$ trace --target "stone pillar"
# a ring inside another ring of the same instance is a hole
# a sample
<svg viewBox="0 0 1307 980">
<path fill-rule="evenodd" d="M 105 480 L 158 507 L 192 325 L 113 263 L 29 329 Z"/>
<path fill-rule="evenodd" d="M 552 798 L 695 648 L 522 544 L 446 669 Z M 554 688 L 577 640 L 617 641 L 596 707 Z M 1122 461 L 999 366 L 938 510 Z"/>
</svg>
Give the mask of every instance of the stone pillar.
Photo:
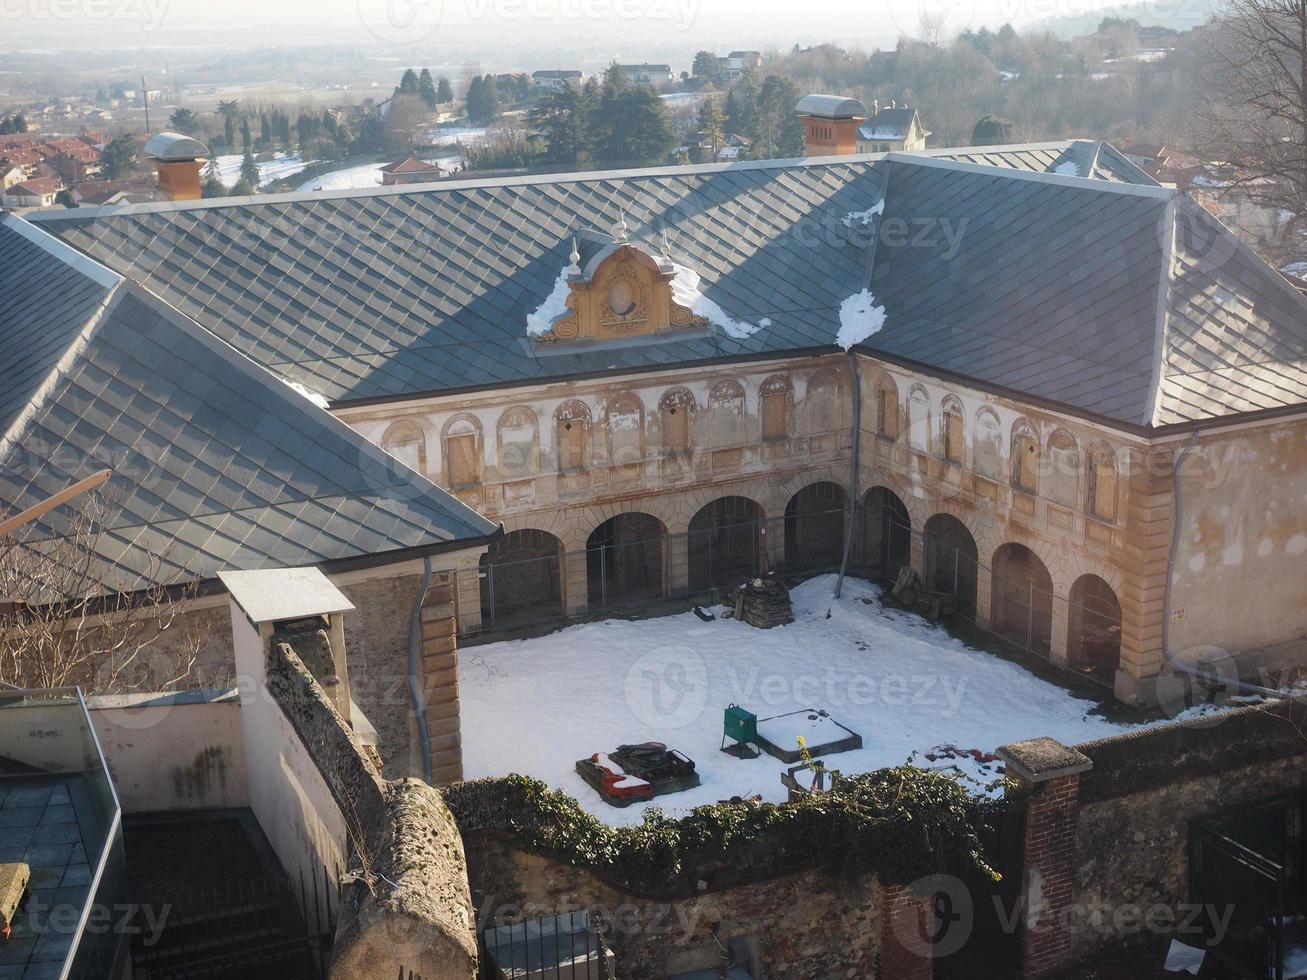
<svg viewBox="0 0 1307 980">
<path fill-rule="evenodd" d="M 1052 606 L 1052 615 L 1050 645 L 1050 658 L 1055 663 L 1066 666 L 1068 658 L 1068 637 L 1070 608 L 1068 599 L 1064 595 L 1059 595 L 1055 588 Z"/>
<path fill-rule="evenodd" d="M 933 896 L 917 894 L 904 885 L 890 885 L 881 887 L 880 931 L 881 967 L 879 974 L 880 980 L 931 980 L 933 973 L 932 942 L 934 913 Z"/>
<path fill-rule="evenodd" d="M 1127 457 L 1128 470 L 1123 476 L 1127 491 L 1124 502 L 1123 524 L 1125 528 L 1122 566 L 1126 571 L 1118 596 L 1122 610 L 1121 657 L 1114 684 L 1117 698 L 1132 704 L 1153 704 L 1156 700 L 1154 680 L 1164 665 L 1162 647 L 1165 594 L 1173 516 L 1173 486 L 1174 457 L 1171 446 L 1148 451 L 1131 450 Z"/>
<path fill-rule="evenodd" d="M 1027 796 L 1027 809 L 1023 861 L 1022 898 L 1023 918 L 1019 921 L 1022 977 L 1041 978 L 1069 964 L 1074 958 L 1069 927 L 1069 914 L 1073 896 L 1073 874 L 1076 849 L 1076 824 L 1079 776 L 1093 766 L 1090 758 L 1047 737 L 1002 746 L 997 753 L 1004 760 L 1009 783 L 1008 792 Z"/>
<path fill-rule="evenodd" d="M 667 534 L 665 551 L 667 566 L 666 584 L 669 590 L 668 595 L 681 595 L 688 591 L 689 583 L 688 533 Z"/>
<path fill-rule="evenodd" d="M 575 549 L 564 552 L 564 600 L 566 613 L 570 616 L 581 616 L 588 610 L 588 584 L 587 569 L 588 565 L 587 554 L 584 549 Z"/>
<path fill-rule="evenodd" d="M 437 786 L 460 780 L 463 772 L 462 762 L 457 644 L 457 626 L 453 572 L 435 572 L 421 610 L 422 678 L 432 770 L 432 783 Z"/>
</svg>

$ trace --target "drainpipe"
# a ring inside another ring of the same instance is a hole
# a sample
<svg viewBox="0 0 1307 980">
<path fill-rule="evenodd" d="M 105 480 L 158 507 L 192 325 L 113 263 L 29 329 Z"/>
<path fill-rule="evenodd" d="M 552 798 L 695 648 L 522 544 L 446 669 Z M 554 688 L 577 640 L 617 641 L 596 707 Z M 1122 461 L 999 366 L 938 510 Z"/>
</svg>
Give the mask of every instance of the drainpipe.
<svg viewBox="0 0 1307 980">
<path fill-rule="evenodd" d="M 836 600 L 841 597 L 843 583 L 846 576 L 859 506 L 858 482 L 861 404 L 859 367 L 856 355 L 850 350 L 847 355 L 852 384 L 853 402 L 852 441 L 850 487 L 851 496 L 849 516 L 844 543 L 841 566 L 834 594 Z"/>
<path fill-rule="evenodd" d="M 424 781 L 430 784 L 432 777 L 432 763 L 424 700 L 422 695 L 419 674 L 421 631 L 421 610 L 434 573 L 430 556 L 424 558 L 424 572 L 419 591 L 414 604 L 411 617 L 409 651 L 409 681 L 411 701 L 416 720 L 420 740 Z"/>
<path fill-rule="evenodd" d="M 1169 666 L 1180 672 L 1207 682 L 1215 682 L 1223 685 L 1231 684 L 1242 692 L 1267 697 L 1281 698 L 1286 695 L 1282 692 L 1244 681 L 1238 677 L 1237 666 L 1234 678 L 1224 678 L 1203 667 L 1193 665 L 1173 658 L 1169 640 L 1169 627 L 1172 616 L 1172 595 L 1174 571 L 1179 547 L 1183 512 L 1183 501 L 1180 479 L 1182 465 L 1195 446 L 1198 435 L 1195 431 L 1175 460 L 1172 475 L 1173 523 L 1164 590 L 1164 604 L 1162 628 L 1162 642 L 1164 659 Z"/>
</svg>

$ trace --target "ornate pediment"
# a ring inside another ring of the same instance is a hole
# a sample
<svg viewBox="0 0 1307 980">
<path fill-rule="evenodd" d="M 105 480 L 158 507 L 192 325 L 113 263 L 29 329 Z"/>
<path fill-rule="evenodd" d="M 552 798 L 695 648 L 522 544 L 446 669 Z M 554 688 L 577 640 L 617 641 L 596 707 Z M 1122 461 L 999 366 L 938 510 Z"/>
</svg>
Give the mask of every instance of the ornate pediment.
<svg viewBox="0 0 1307 980">
<path fill-rule="evenodd" d="M 616 239 L 600 241 L 590 238 L 584 243 L 588 254 L 584 262 L 575 242 L 566 276 L 568 292 L 565 311 L 553 320 L 550 329 L 534 336 L 538 343 L 600 341 L 708 326 L 707 319 L 696 315 L 691 309 L 676 302 L 673 289 L 677 269 L 670 261 L 658 258 L 624 240 L 624 224 Z"/>
</svg>

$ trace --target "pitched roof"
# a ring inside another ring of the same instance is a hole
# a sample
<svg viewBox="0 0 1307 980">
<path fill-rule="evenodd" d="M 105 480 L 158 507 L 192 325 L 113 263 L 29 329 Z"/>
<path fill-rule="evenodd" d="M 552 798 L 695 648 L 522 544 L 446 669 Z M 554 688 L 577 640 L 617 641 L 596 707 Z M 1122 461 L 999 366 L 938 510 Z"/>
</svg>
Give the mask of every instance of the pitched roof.
<svg viewBox="0 0 1307 980">
<path fill-rule="evenodd" d="M 379 169 L 385 173 L 403 174 L 414 173 L 441 172 L 441 168 L 436 164 L 430 163 L 411 156 L 383 166 Z"/>
<path fill-rule="evenodd" d="M 865 140 L 888 139 L 905 139 L 909 134 L 913 123 L 917 116 L 916 109 L 908 107 L 881 108 L 859 127 L 859 136 Z"/>
<path fill-rule="evenodd" d="M 24 194 L 34 196 L 41 196 L 56 193 L 64 187 L 58 179 L 49 177 L 36 177 L 12 186 L 6 193 L 13 195 Z"/>
<path fill-rule="evenodd" d="M 830 348 L 840 327 L 839 305 L 868 283 L 888 313 L 885 328 L 861 346 L 899 360 L 1136 428 L 1299 405 L 1297 352 L 1307 338 L 1307 302 L 1216 223 L 1192 216 L 1192 205 L 1093 144 L 1060 143 L 967 151 L 982 163 L 959 162 L 950 151 L 458 182 L 434 187 L 266 196 L 252 199 L 34 215 L 41 227 L 141 282 L 269 369 L 342 401 L 392 398 Z M 624 213 L 633 243 L 661 256 L 664 232 L 672 260 L 700 274 L 704 293 L 732 318 L 761 327 L 746 337 L 725 330 L 575 349 L 536 350 L 526 336 L 525 320 L 553 291 L 577 228 L 610 229 Z M 1191 236 L 1170 233 L 1192 225 L 1209 238 L 1196 261 L 1203 276 L 1186 275 Z M 1091 161 L 1092 178 L 1045 172 L 1075 157 Z M 1260 336 L 1260 352 L 1233 357 L 1248 329 Z"/>
<path fill-rule="evenodd" d="M 96 545 L 109 588 L 137 588 L 145 575 L 161 585 L 214 576 L 220 569 L 279 567 L 348 560 L 483 540 L 495 527 L 140 286 L 107 271 L 12 217 L 0 222 L 0 272 L 7 286 L 0 322 L 0 507 L 22 509 L 98 469 L 113 468 L 113 513 Z M 56 509 L 37 526 L 48 536 L 67 532 L 67 514 Z M 44 341 L 27 360 L 10 361 L 32 339 Z"/>
</svg>

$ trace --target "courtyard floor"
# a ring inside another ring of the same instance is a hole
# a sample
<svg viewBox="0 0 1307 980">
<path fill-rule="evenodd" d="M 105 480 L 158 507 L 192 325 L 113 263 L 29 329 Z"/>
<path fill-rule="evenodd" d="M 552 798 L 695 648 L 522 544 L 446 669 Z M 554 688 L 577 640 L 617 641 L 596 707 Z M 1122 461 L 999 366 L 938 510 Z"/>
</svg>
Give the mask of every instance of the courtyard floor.
<svg viewBox="0 0 1307 980">
<path fill-rule="evenodd" d="M 795 623 L 765 631 L 731 619 L 702 620 L 692 612 L 638 621 L 610 620 L 570 627 L 546 636 L 467 647 L 460 656 L 465 777 L 523 773 L 572 794 L 590 811 L 611 824 L 639 822 L 643 807 L 611 808 L 574 772 L 575 761 L 629 742 L 660 741 L 694 759 L 702 786 L 654 800 L 672 815 L 738 795 L 785 800 L 781 775 L 789 766 L 767 754 L 745 762 L 721 752 L 724 709 L 734 702 L 764 719 L 810 708 L 822 709 L 863 738 L 863 749 L 823 757 L 828 766 L 852 774 L 905 763 L 956 770 L 974 792 L 989 792 L 1002 774 L 1002 764 L 982 757 L 1004 744 L 1043 735 L 1071 745 L 1137 728 L 1147 722 L 1103 718 L 1095 701 L 1085 700 L 1003 658 L 970 647 L 916 615 L 882 605 L 879 586 L 848 578 L 841 600 L 832 601 L 834 575 L 810 579 L 792 591 Z"/>
</svg>

